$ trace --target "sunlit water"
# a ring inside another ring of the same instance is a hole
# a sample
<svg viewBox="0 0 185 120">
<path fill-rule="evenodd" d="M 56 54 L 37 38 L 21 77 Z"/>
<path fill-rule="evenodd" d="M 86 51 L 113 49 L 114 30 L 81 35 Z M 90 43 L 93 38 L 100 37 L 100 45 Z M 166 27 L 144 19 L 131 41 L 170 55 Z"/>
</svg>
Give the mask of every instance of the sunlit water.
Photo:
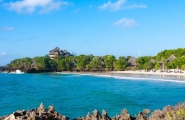
<svg viewBox="0 0 185 120">
<path fill-rule="evenodd" d="M 0 73 L 0 116 L 3 116 L 12 113 L 13 111 L 25 109 L 26 110 L 38 107 L 42 101 L 47 108 L 50 104 L 54 105 L 55 109 L 63 115 L 70 117 L 71 119 L 76 118 L 82 116 L 86 116 L 87 112 L 91 112 L 95 109 L 97 109 L 101 112 L 103 108 L 107 111 L 109 116 L 112 117 L 118 113 L 120 113 L 123 108 L 126 108 L 133 117 L 134 115 L 146 108 L 152 110 L 157 109 L 161 109 L 167 105 L 174 105 L 180 102 L 185 101 L 185 78 L 171 77 L 149 76 L 131 75 L 120 74 L 114 75 L 105 75 L 71 74 L 61 74 L 57 73 L 37 74 L 6 74 Z"/>
</svg>

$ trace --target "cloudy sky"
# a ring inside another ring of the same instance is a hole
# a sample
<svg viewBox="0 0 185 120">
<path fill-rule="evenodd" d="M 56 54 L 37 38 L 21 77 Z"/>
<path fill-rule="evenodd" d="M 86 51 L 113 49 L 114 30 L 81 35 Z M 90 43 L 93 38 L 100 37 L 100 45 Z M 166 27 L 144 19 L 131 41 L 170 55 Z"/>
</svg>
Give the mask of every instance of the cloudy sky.
<svg viewBox="0 0 185 120">
<path fill-rule="evenodd" d="M 131 55 L 138 57 L 139 50 L 142 55 L 155 55 L 160 51 L 166 49 L 184 48 L 185 42 L 185 0 L 180 0 L 176 1 L 172 0 L 0 0 L 0 65 L 5 65 L 15 58 L 43 56 L 49 53 L 47 52 L 57 46 L 70 52 L 74 52 L 78 55 L 82 54 L 104 55 L 111 54 L 117 57 Z"/>
</svg>

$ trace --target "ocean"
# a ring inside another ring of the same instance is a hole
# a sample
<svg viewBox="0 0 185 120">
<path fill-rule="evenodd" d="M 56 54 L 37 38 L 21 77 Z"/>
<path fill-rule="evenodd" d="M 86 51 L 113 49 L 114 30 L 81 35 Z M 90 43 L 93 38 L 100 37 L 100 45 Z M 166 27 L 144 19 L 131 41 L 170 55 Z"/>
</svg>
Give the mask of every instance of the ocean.
<svg viewBox="0 0 185 120">
<path fill-rule="evenodd" d="M 102 112 L 102 109 L 106 110 L 109 116 L 112 117 L 120 113 L 122 109 L 126 108 L 131 115 L 134 116 L 144 109 L 148 109 L 152 110 L 157 109 L 161 109 L 167 105 L 175 105 L 179 103 L 185 101 L 185 78 L 172 77 L 156 76 L 139 75 L 119 74 L 75 74 L 67 73 L 69 74 L 53 73 L 31 74 L 8 74 L 0 73 L 0 117 L 11 113 L 17 110 L 26 110 L 38 107 L 42 101 L 46 108 L 51 104 L 53 104 L 57 112 L 68 117 L 71 119 L 86 115 L 88 112 L 92 113 L 92 111 L 96 109 Z"/>
</svg>

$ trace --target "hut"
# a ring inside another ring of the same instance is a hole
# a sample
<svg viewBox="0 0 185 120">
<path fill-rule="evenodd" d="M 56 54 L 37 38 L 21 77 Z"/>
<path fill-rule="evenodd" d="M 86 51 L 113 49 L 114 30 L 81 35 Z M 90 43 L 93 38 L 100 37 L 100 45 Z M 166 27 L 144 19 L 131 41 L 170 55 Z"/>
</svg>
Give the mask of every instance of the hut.
<svg viewBox="0 0 185 120">
<path fill-rule="evenodd" d="M 34 60 L 31 65 L 31 68 L 36 68 L 37 65 L 36 60 Z"/>
<path fill-rule="evenodd" d="M 152 63 L 155 63 L 155 60 L 153 58 L 148 62 Z"/>
<path fill-rule="evenodd" d="M 128 61 L 128 64 L 131 66 L 137 66 L 136 59 L 133 55 Z"/>
<path fill-rule="evenodd" d="M 71 64 L 72 66 L 76 66 L 77 64 L 74 60 Z"/>
<path fill-rule="evenodd" d="M 101 61 L 101 65 L 104 66 L 105 66 L 105 65 L 104 61 Z"/>
<path fill-rule="evenodd" d="M 173 53 L 166 61 L 166 62 L 170 62 L 176 58 Z"/>
</svg>

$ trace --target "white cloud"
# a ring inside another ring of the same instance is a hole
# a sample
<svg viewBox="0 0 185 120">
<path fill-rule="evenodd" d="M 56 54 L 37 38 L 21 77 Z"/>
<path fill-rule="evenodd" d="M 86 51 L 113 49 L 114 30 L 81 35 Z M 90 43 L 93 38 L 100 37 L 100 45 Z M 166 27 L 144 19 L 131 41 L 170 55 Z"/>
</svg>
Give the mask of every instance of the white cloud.
<svg viewBox="0 0 185 120">
<path fill-rule="evenodd" d="M 5 3 L 5 6 L 10 10 L 16 11 L 18 13 L 30 13 L 30 14 L 36 11 L 37 9 L 39 12 L 40 13 L 45 13 L 50 11 L 59 9 L 62 6 L 67 6 L 68 4 L 68 2 L 66 2 L 59 0 L 18 0 L 20 1 Z"/>
<path fill-rule="evenodd" d="M 0 56 L 4 56 L 7 55 L 7 52 L 4 52 L 0 54 Z"/>
<path fill-rule="evenodd" d="M 4 31 L 11 31 L 15 29 L 16 28 L 10 27 L 4 26 L 6 27 L 0 28 Z"/>
<path fill-rule="evenodd" d="M 113 11 L 117 11 L 123 9 L 127 9 L 142 8 L 146 8 L 146 5 L 142 4 L 130 3 L 132 4 L 127 3 L 127 0 L 118 0 L 117 2 L 113 3 L 109 0 L 108 2 L 103 4 L 104 5 L 99 6 L 98 9 L 103 10 L 111 9 L 109 10 Z"/>
<path fill-rule="evenodd" d="M 138 26 L 138 23 L 133 19 L 125 18 L 123 18 L 114 23 L 114 25 L 119 26 L 121 26 L 124 30 L 126 28 L 130 28 Z"/>
<path fill-rule="evenodd" d="M 125 9 L 129 9 L 140 8 L 146 8 L 147 6 L 143 4 L 138 4 L 134 3 L 132 4 L 131 4 L 127 6 L 125 6 Z"/>
</svg>

